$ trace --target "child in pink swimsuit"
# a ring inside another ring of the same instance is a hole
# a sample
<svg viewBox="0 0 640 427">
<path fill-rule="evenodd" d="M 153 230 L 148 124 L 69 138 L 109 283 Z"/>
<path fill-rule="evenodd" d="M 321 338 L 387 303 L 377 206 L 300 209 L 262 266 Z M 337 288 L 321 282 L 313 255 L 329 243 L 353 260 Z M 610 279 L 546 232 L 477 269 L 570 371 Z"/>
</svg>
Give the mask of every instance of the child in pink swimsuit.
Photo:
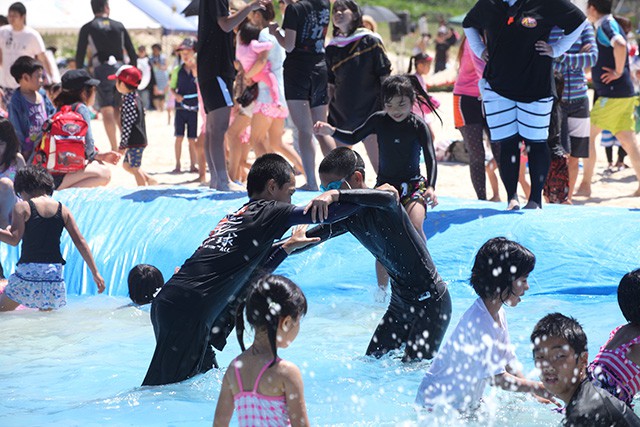
<svg viewBox="0 0 640 427">
<path fill-rule="evenodd" d="M 613 330 L 607 343 L 601 347 L 599 352 L 588 367 L 588 372 L 592 381 L 630 406 L 633 399 L 640 389 L 640 269 L 637 269 L 623 276 L 618 287 L 618 302 L 624 316 L 628 323 Z"/>
<path fill-rule="evenodd" d="M 238 35 L 238 42 L 236 46 L 236 58 L 242 65 L 245 74 L 249 72 L 259 58 L 259 55 L 263 52 L 267 52 L 273 48 L 273 43 L 269 42 L 258 42 L 261 29 L 248 22 L 241 26 Z M 261 70 L 249 77 L 254 83 L 263 82 L 268 86 L 272 100 L 279 100 L 278 80 L 276 76 L 271 70 L 271 63 L 265 59 L 265 63 Z"/>
<path fill-rule="evenodd" d="M 284 276 L 270 275 L 258 280 L 249 291 L 246 302 L 239 305 L 236 316 L 236 328 L 240 345 L 243 353 L 233 360 L 224 376 L 214 418 L 214 426 L 228 426 L 234 411 L 238 414 L 238 426 L 289 426 L 293 420 L 296 425 L 309 425 L 304 397 L 301 373 L 295 364 L 277 358 L 277 348 L 286 348 L 297 336 L 302 316 L 306 315 L 307 307 L 306 298 L 298 286 Z M 255 329 L 255 337 L 252 346 L 245 350 L 243 339 L 244 324 L 243 313 L 245 304 L 247 321 Z M 252 388 L 244 389 L 252 383 Z"/>
</svg>

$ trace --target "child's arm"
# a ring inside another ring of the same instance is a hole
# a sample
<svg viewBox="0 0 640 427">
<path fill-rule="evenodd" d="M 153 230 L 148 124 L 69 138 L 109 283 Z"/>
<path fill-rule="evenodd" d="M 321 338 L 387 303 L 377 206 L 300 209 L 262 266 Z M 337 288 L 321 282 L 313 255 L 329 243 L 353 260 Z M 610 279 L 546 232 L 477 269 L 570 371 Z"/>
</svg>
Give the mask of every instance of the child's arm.
<svg viewBox="0 0 640 427">
<path fill-rule="evenodd" d="M 227 378 L 233 371 L 231 365 L 227 370 L 223 380 L 215 412 L 213 424 L 214 427 L 225 427 L 229 426 L 234 410 L 234 402 L 233 395 L 228 378 Z"/>
<path fill-rule="evenodd" d="M 23 158 L 22 154 L 18 153 L 15 160 L 16 164 L 16 170 L 19 170 L 26 166 L 26 163 L 24 157 Z"/>
<path fill-rule="evenodd" d="M 419 130 L 421 131 L 420 139 L 423 150 L 423 154 L 427 171 L 427 188 L 425 192 L 425 199 L 427 204 L 433 207 L 437 206 L 438 202 L 435 192 L 435 187 L 437 176 L 437 165 L 434 145 L 433 143 L 432 132 L 426 123 L 424 123 L 424 129 Z"/>
<path fill-rule="evenodd" d="M 99 273 L 90 249 L 86 241 L 80 231 L 71 212 L 64 206 L 62 208 L 62 214 L 65 227 L 69 234 L 73 242 L 91 271 L 93 279 L 96 284 L 98 289 L 98 293 L 102 293 L 105 289 L 105 284 L 104 280 Z"/>
<path fill-rule="evenodd" d="M 522 373 L 507 372 L 493 376 L 493 385 L 500 387 L 504 390 L 517 392 L 532 393 L 537 397 L 542 398 L 542 403 L 552 403 L 559 407 L 561 406 L 555 399 L 553 395 L 546 390 L 541 382 L 526 379 Z M 511 370 L 508 366 L 506 370 Z"/>
<path fill-rule="evenodd" d="M 363 124 L 351 132 L 338 129 L 324 122 L 320 121 L 316 122 L 314 126 L 314 133 L 318 135 L 332 136 L 336 139 L 343 143 L 353 145 L 361 141 L 371 134 L 376 133 L 376 125 L 379 119 L 381 113 L 375 113 L 370 116 L 367 119 Z"/>
<path fill-rule="evenodd" d="M 283 367 L 284 385 L 286 402 L 291 424 L 292 427 L 303 426 L 309 426 L 309 421 L 304 396 L 304 387 L 300 370 L 293 364 L 282 360 Z"/>
<path fill-rule="evenodd" d="M 17 246 L 23 236 L 25 228 L 25 224 L 29 214 L 27 211 L 28 207 L 28 203 L 24 201 L 20 201 L 13 207 L 11 228 L 4 229 L 0 229 L 0 241 L 13 246 Z"/>
<path fill-rule="evenodd" d="M 138 112 L 136 106 L 135 97 L 126 96 L 123 104 L 121 113 L 122 117 L 121 122 L 122 122 L 121 131 L 121 141 L 119 146 L 119 150 L 126 150 L 128 147 L 128 141 L 134 124 L 138 117 Z"/>
<path fill-rule="evenodd" d="M 267 60 L 269 52 L 268 50 L 264 50 L 259 53 L 254 63 L 249 70 L 245 71 L 244 75 L 245 81 L 251 80 L 256 74 L 260 73 L 267 63 Z M 250 82 L 253 83 L 253 81 Z"/>
</svg>

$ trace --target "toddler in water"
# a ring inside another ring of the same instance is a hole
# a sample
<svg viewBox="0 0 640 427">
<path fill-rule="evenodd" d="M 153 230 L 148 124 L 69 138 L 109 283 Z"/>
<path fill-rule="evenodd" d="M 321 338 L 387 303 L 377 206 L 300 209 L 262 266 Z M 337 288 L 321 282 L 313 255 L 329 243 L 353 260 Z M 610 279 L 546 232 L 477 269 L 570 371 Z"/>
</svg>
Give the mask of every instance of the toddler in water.
<svg viewBox="0 0 640 427">
<path fill-rule="evenodd" d="M 128 276 L 128 283 L 129 295 L 133 303 L 139 306 L 151 303 L 155 296 L 164 284 L 164 279 L 162 273 L 154 266 L 147 264 L 138 264 L 131 269 Z"/>
<path fill-rule="evenodd" d="M 640 268 L 626 274 L 621 280 L 618 287 L 618 302 L 623 315 L 628 323 L 618 327 L 612 331 L 606 344 L 601 347 L 599 352 L 588 367 L 588 375 L 595 384 L 606 390 L 630 406 L 634 397 L 640 389 Z"/>
<path fill-rule="evenodd" d="M 267 85 L 272 100 L 279 101 L 278 81 L 276 76 L 271 70 L 271 65 L 266 58 L 268 51 L 273 48 L 273 43 L 269 42 L 258 42 L 261 29 L 247 21 L 240 28 L 238 32 L 238 42 L 236 46 L 236 56 L 243 68 L 245 75 L 245 79 L 255 83 L 262 82 Z M 263 62 L 264 66 L 257 72 L 251 70 L 259 62 Z"/>
<path fill-rule="evenodd" d="M 67 230 L 74 244 L 78 249 L 89 268 L 100 293 L 105 289 L 104 280 L 99 273 L 89 247 L 79 230 L 73 216 L 68 209 L 50 197 L 54 186 L 52 176 L 43 168 L 35 166 L 27 166 L 17 172 L 14 186 L 16 194 L 22 198 L 13 208 L 11 229 L 0 230 L 0 241 L 15 246 L 22 240 L 22 252 L 14 273 L 9 278 L 5 292 L 0 298 L 0 311 L 11 311 L 21 304 L 27 307 L 43 310 L 56 309 L 66 305 L 66 293 L 63 272 L 65 261 L 62 257 L 60 249 L 60 238 L 63 228 Z"/>
<path fill-rule="evenodd" d="M 238 413 L 238 422 L 240 426 L 251 426 L 284 425 L 309 426 L 304 397 L 301 373 L 295 364 L 278 358 L 276 349 L 288 347 L 298 334 L 301 318 L 307 313 L 307 301 L 300 288 L 284 276 L 270 275 L 258 280 L 249 291 L 246 301 L 247 322 L 256 330 L 253 345 L 245 350 L 243 339 L 244 324 L 243 313 L 245 303 L 241 303 L 237 310 L 236 329 L 239 343 L 243 353 L 233 360 L 225 374 L 215 413 L 214 426 L 229 426 L 234 410 Z"/>
<path fill-rule="evenodd" d="M 440 404 L 447 405 L 462 412 L 478 409 L 486 385 L 491 384 L 510 391 L 531 392 L 543 397 L 550 397 L 540 382 L 528 380 L 515 367 L 517 360 L 510 340 L 503 304 L 515 308 L 528 288 L 528 277 L 535 265 L 535 256 L 526 247 L 502 237 L 497 237 L 486 242 L 477 253 L 473 267 L 470 282 L 479 297 L 472 306 L 465 312 L 448 340 L 440 350 L 418 389 L 416 404 L 430 409 Z"/>
</svg>

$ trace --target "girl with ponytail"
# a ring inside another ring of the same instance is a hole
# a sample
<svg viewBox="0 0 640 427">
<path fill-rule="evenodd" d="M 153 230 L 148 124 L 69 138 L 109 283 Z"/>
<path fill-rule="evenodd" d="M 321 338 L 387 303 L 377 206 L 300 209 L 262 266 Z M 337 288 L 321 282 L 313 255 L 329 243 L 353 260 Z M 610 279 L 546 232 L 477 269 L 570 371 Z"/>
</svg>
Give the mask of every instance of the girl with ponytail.
<svg viewBox="0 0 640 427">
<path fill-rule="evenodd" d="M 239 343 L 243 353 L 234 359 L 225 374 L 214 418 L 214 426 L 229 426 L 234 410 L 238 413 L 238 422 L 240 426 L 286 425 L 299 426 L 309 425 L 303 391 L 302 375 L 296 365 L 278 358 L 277 349 L 288 347 L 298 334 L 301 318 L 307 313 L 307 301 L 301 289 L 294 283 L 285 277 L 277 275 L 268 275 L 257 280 L 250 289 L 246 301 L 239 305 L 236 316 L 236 330 Z M 246 350 L 243 337 L 245 311 L 247 321 L 255 330 L 254 343 Z"/>
</svg>

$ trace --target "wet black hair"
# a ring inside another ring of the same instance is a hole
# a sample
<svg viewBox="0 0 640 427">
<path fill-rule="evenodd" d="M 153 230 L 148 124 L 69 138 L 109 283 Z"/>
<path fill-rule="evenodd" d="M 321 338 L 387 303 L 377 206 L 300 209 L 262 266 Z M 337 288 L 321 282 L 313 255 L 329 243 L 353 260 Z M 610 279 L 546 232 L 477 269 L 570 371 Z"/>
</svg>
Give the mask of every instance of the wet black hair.
<svg viewBox="0 0 640 427">
<path fill-rule="evenodd" d="M 393 98 L 397 96 L 409 98 L 412 104 L 417 101 L 420 104 L 428 106 L 442 123 L 442 119 L 436 111 L 436 107 L 432 102 L 430 97 L 420 83 L 418 79 L 415 75 L 407 74 L 403 75 L 395 75 L 387 77 L 383 82 L 381 90 L 383 103 L 387 103 Z"/>
<path fill-rule="evenodd" d="M 432 61 L 433 59 L 431 56 L 426 53 L 420 53 L 417 54 L 410 57 L 409 63 L 409 67 L 407 73 L 407 74 L 411 74 L 414 67 L 415 68 L 416 68 L 416 64 L 419 63 Z"/>
<path fill-rule="evenodd" d="M 238 33 L 238 37 L 240 42 L 244 45 L 248 45 L 254 40 L 258 40 L 260 33 L 261 29 L 258 27 L 252 24 L 248 21 L 244 21 L 240 27 Z"/>
<path fill-rule="evenodd" d="M 553 313 L 545 316 L 537 322 L 530 337 L 531 343 L 535 346 L 550 338 L 556 337 L 566 340 L 575 353 L 577 357 L 586 352 L 587 352 L 587 337 L 580 323 L 572 317 L 568 317 L 559 313 Z"/>
<path fill-rule="evenodd" d="M 154 266 L 147 264 L 138 264 L 131 269 L 127 278 L 130 299 L 136 304 L 143 305 L 151 302 L 164 283 L 164 278 L 161 272 Z"/>
<path fill-rule="evenodd" d="M 42 195 L 52 195 L 54 190 L 54 183 L 53 178 L 49 172 L 41 166 L 28 165 L 17 171 L 14 183 L 14 190 L 16 194 L 27 193 L 32 196 L 35 197 Z"/>
<path fill-rule="evenodd" d="M 341 176 L 350 177 L 356 171 L 360 171 L 364 180 L 365 174 L 365 163 L 361 156 L 355 151 L 347 147 L 338 147 L 330 152 L 321 162 L 319 166 L 319 173 L 329 173 Z"/>
<path fill-rule="evenodd" d="M 39 61 L 29 56 L 21 56 L 10 66 L 10 71 L 11 77 L 12 75 L 18 84 L 24 74 L 30 75 L 39 70 L 44 70 L 43 64 Z"/>
<path fill-rule="evenodd" d="M 348 34 L 342 34 L 346 36 L 350 35 L 358 28 L 364 27 L 363 20 L 362 18 L 363 14 L 361 9 L 357 3 L 353 0 L 335 0 L 332 7 L 332 15 L 339 8 L 343 10 L 347 9 L 352 11 L 353 15 L 352 27 L 349 29 Z M 334 24 L 333 31 L 333 36 L 335 37 L 341 35 L 340 31 Z"/>
<path fill-rule="evenodd" d="M 623 315 L 628 322 L 640 324 L 640 269 L 636 269 L 624 275 L 619 284 L 617 292 L 618 303 Z"/>
<path fill-rule="evenodd" d="M 247 194 L 251 198 L 264 190 L 269 180 L 273 179 L 279 188 L 289 182 L 294 174 L 294 168 L 281 156 L 274 153 L 269 153 L 261 156 L 255 160 L 247 176 Z"/>
<path fill-rule="evenodd" d="M 0 26 L 8 25 L 9 23 L 7 16 L 3 15 L 0 15 Z"/>
<path fill-rule="evenodd" d="M 22 16 L 25 16 L 27 12 L 26 8 L 24 4 L 20 2 L 14 2 L 16 3 L 11 4 L 8 9 L 9 12 L 16 12 Z"/>
<path fill-rule="evenodd" d="M 7 144 L 3 155 L 0 159 L 0 171 L 4 171 L 11 166 L 11 164 L 15 161 L 20 149 L 20 143 L 12 123 L 7 119 L 3 117 L 0 117 L 0 139 Z"/>
<path fill-rule="evenodd" d="M 255 330 L 266 329 L 274 358 L 270 365 L 271 366 L 277 362 L 277 331 L 280 319 L 290 316 L 294 319 L 298 320 L 307 313 L 307 300 L 301 289 L 293 282 L 284 276 L 276 275 L 268 275 L 258 279 L 252 284 L 245 301 L 239 304 L 236 313 L 236 330 L 238 341 L 242 351 L 246 351 L 243 338 L 244 328 L 244 321 L 243 312 L 246 306 L 246 313 L 247 321 Z"/>
<path fill-rule="evenodd" d="M 497 237 L 489 240 L 478 250 L 472 270 L 470 282 L 477 295 L 482 298 L 494 298 L 499 296 L 503 303 L 502 293 L 507 290 L 512 293 L 513 281 L 528 274 L 534 269 L 536 259 L 534 254 L 528 249 L 518 243 L 502 237 Z"/>
<path fill-rule="evenodd" d="M 104 12 L 107 5 L 108 4 L 108 0 L 91 0 L 91 4 L 92 10 L 94 14 L 99 14 Z"/>
</svg>

